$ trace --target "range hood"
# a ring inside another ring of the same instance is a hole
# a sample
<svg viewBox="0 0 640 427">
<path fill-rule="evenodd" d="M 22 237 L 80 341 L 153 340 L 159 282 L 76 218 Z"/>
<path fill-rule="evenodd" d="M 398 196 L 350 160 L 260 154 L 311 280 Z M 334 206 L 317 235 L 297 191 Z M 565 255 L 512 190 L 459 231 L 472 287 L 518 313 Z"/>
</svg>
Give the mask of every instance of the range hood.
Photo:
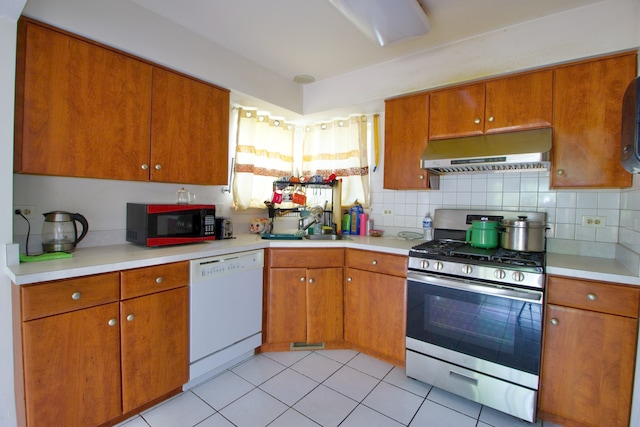
<svg viewBox="0 0 640 427">
<path fill-rule="evenodd" d="M 421 157 L 421 167 L 436 175 L 460 173 L 488 173 L 542 171 L 550 170 L 549 154 L 552 144 L 552 128 L 532 130 L 430 141 Z"/>
</svg>

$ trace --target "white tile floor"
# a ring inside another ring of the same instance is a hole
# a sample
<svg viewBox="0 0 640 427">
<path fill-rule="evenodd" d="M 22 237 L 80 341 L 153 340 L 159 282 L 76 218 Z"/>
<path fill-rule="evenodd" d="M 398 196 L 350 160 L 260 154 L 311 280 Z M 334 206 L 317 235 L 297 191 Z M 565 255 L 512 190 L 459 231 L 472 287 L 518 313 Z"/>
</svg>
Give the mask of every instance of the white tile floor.
<svg viewBox="0 0 640 427">
<path fill-rule="evenodd" d="M 119 427 L 190 427 L 239 426 L 258 427 L 262 426 L 281 427 L 331 426 L 352 427 L 357 426 L 484 427 L 531 426 L 558 427 L 552 423 L 539 421 L 531 424 L 417 381 L 408 379 L 402 369 L 352 350 L 319 350 L 271 353 L 257 355 L 207 381 L 121 423 Z"/>
</svg>

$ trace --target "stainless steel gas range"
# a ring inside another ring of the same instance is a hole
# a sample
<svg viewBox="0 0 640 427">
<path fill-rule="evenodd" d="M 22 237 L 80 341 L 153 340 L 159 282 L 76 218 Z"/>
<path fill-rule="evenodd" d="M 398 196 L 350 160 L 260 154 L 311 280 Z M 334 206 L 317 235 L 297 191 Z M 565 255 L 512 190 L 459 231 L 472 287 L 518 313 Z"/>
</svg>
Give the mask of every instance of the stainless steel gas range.
<svg viewBox="0 0 640 427">
<path fill-rule="evenodd" d="M 434 240 L 413 247 L 409 255 L 407 282 L 406 374 L 411 377 L 530 422 L 535 422 L 541 351 L 545 252 L 515 252 L 500 248 L 490 249 L 473 247 L 465 242 L 465 230 L 472 226 L 470 221 L 489 218 L 493 220 L 514 219 L 525 215 L 529 220 L 546 222 L 546 214 L 539 212 L 477 211 L 438 209 L 434 215 Z"/>
</svg>

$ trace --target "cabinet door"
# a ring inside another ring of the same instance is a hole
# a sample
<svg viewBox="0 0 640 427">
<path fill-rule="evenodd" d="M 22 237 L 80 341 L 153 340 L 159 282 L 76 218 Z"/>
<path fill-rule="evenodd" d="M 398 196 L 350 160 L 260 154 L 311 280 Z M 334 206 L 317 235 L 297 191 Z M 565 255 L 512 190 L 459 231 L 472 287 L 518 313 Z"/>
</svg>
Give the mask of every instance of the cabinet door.
<svg viewBox="0 0 640 427">
<path fill-rule="evenodd" d="M 121 392 L 120 371 L 120 333 L 118 325 L 119 313 L 118 302 L 48 317 L 23 323 L 23 350 L 26 415 L 29 426 L 94 426 L 102 424 L 122 414 L 120 396 Z"/>
<path fill-rule="evenodd" d="M 384 151 L 384 189 L 427 189 L 429 185 L 428 172 L 420 167 L 420 158 L 428 143 L 429 111 L 429 94 L 419 94 L 411 96 L 387 100 L 385 102 L 385 128 Z"/>
<path fill-rule="evenodd" d="M 158 68 L 153 68 L 153 87 L 150 177 L 152 181 L 213 185 L 227 185 L 228 167 L 229 123 L 229 92 L 182 75 Z"/>
<path fill-rule="evenodd" d="M 188 286 L 121 302 L 122 386 L 123 411 L 127 412 L 180 387 L 188 381 L 189 368 L 189 299 Z"/>
<path fill-rule="evenodd" d="M 344 295 L 345 303 L 345 340 L 357 346 L 366 350 L 368 354 L 376 355 L 398 364 L 404 364 L 405 352 L 406 282 L 404 278 L 348 268 Z"/>
<path fill-rule="evenodd" d="M 151 101 L 151 66 L 121 54 L 29 22 L 19 21 L 17 82 L 16 86 L 15 149 L 14 168 L 16 172 L 62 176 L 136 180 L 148 180 L 148 172 L 141 169 L 142 164 L 148 163 Z"/>
<path fill-rule="evenodd" d="M 542 416 L 550 414 L 588 426 L 628 426 L 629 419 L 635 358 L 635 349 L 637 334 L 637 320 L 624 317 L 553 305 L 547 305 L 539 404 Z"/>
<path fill-rule="evenodd" d="M 501 132 L 534 128 L 549 127 L 552 123 L 553 72 L 550 70 L 525 74 L 493 80 L 486 83 L 485 133 Z"/>
<path fill-rule="evenodd" d="M 306 298 L 307 312 L 306 342 L 311 343 L 338 341 L 343 341 L 343 268 L 324 268 L 320 269 L 311 269 L 307 270 Z"/>
<path fill-rule="evenodd" d="M 636 54 L 627 55 L 562 67 L 555 70 L 554 103 L 554 133 L 553 137 L 551 185 L 555 188 L 596 188 L 629 187 L 632 182 L 632 175 L 625 171 L 620 164 L 619 155 L 621 132 L 621 113 L 623 94 L 630 81 L 636 76 Z"/>
<path fill-rule="evenodd" d="M 485 91 L 485 83 L 461 86 L 439 91 L 431 92 L 430 98 L 429 139 L 439 139 L 466 136 L 480 135 L 484 133 Z"/>
<path fill-rule="evenodd" d="M 265 339 L 267 343 L 277 343 L 306 342 L 306 320 L 307 316 L 306 293 L 306 268 L 269 268 L 266 301 L 266 333 Z"/>
</svg>

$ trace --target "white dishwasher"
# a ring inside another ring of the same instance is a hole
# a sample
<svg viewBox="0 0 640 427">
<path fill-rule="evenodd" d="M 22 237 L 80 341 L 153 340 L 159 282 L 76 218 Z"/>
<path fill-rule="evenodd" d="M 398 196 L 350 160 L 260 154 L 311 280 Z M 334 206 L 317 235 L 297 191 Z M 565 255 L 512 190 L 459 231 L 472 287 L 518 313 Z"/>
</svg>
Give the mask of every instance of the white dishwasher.
<svg viewBox="0 0 640 427">
<path fill-rule="evenodd" d="M 207 374 L 214 374 L 230 362 L 251 356 L 256 348 L 262 344 L 262 315 L 264 250 L 256 250 L 193 260 L 191 262 L 190 305 L 190 370 L 189 383 L 185 384 L 185 389 L 196 385 L 207 377 Z"/>
</svg>

